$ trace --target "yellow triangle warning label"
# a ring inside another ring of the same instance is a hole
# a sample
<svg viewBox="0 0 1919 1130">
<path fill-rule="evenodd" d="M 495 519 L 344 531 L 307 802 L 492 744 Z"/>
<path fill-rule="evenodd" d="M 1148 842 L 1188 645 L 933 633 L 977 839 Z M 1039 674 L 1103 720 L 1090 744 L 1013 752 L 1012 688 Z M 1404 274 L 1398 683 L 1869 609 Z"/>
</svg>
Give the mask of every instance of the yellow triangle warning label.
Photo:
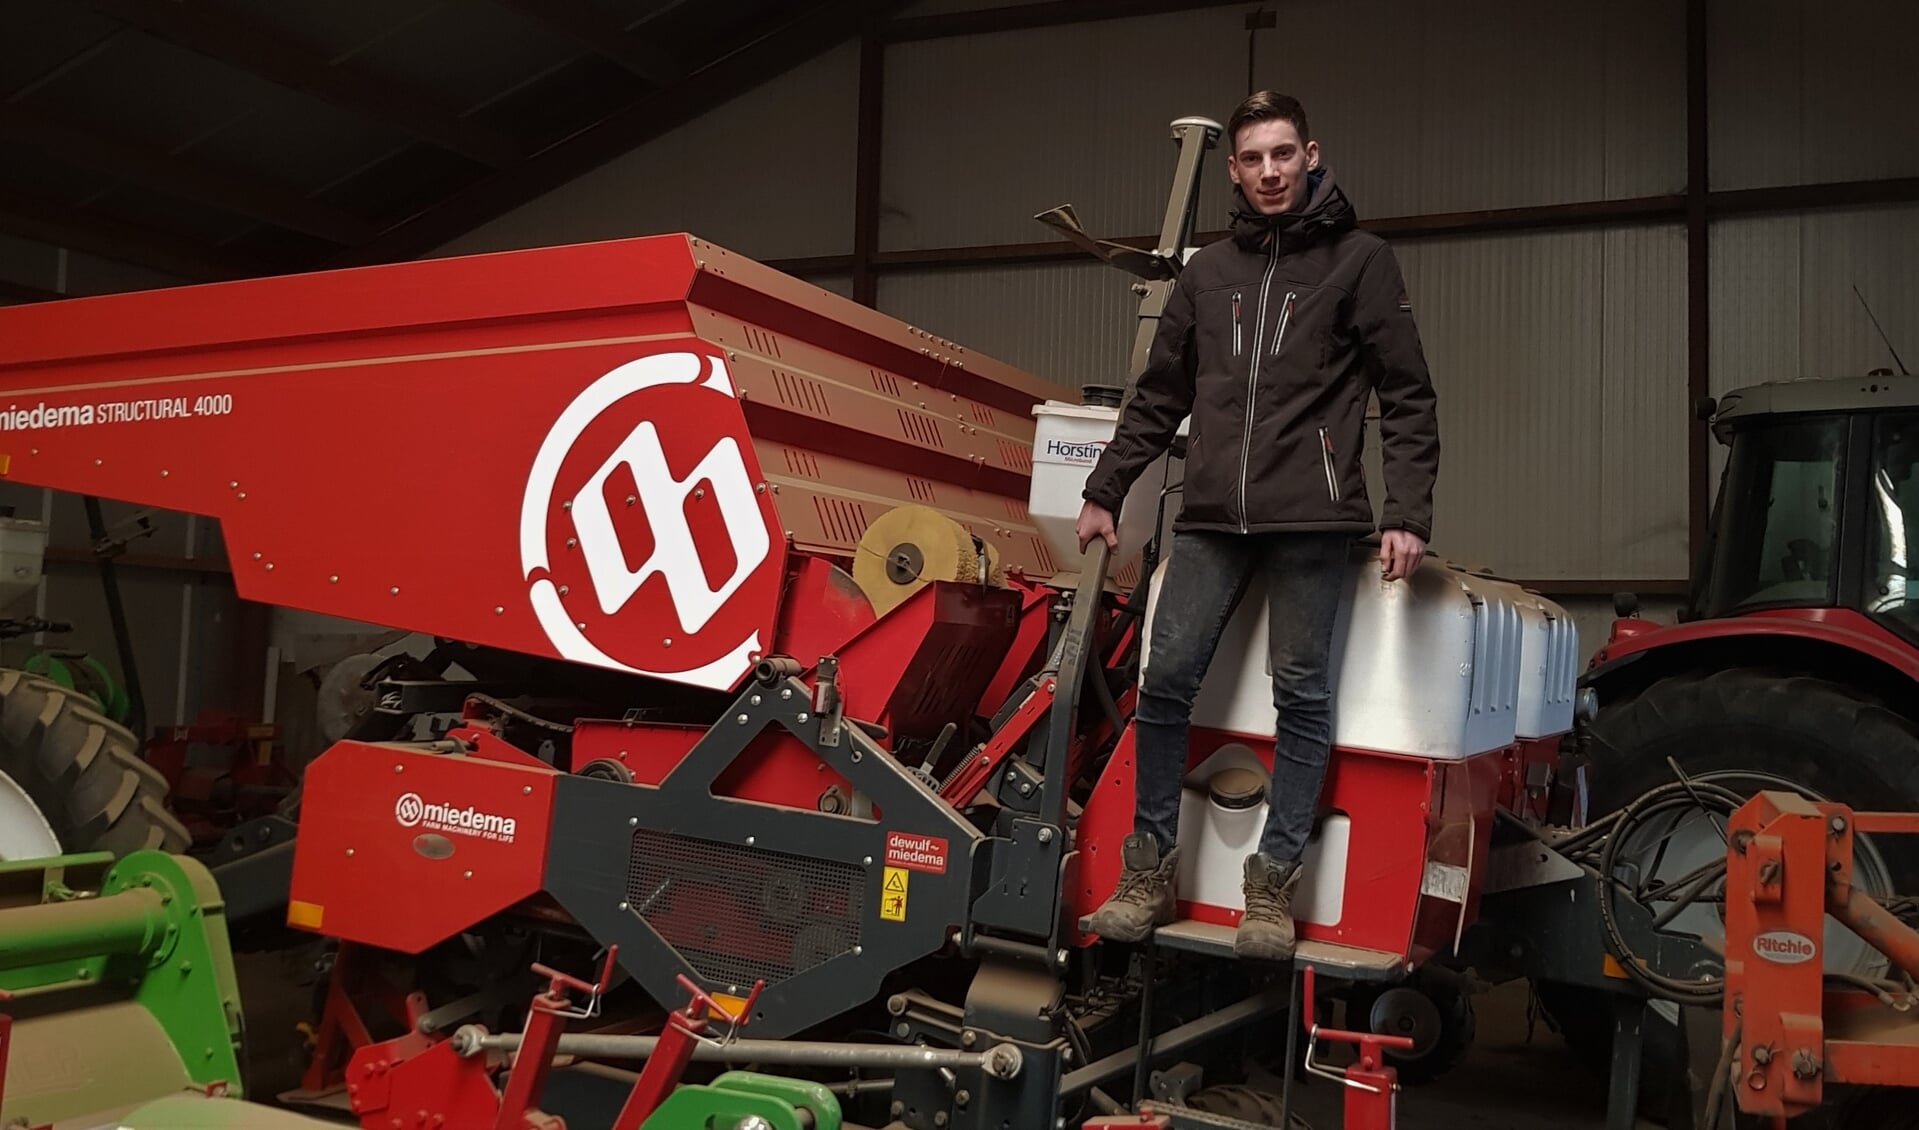
<svg viewBox="0 0 1919 1130">
<path fill-rule="evenodd" d="M 885 867 L 884 872 L 883 891 L 881 901 L 880 916 L 883 920 L 905 922 L 909 874 L 906 869 L 898 867 Z"/>
<path fill-rule="evenodd" d="M 904 870 L 888 868 L 885 883 L 885 890 L 889 892 L 904 892 L 907 888 L 907 882 Z"/>
</svg>

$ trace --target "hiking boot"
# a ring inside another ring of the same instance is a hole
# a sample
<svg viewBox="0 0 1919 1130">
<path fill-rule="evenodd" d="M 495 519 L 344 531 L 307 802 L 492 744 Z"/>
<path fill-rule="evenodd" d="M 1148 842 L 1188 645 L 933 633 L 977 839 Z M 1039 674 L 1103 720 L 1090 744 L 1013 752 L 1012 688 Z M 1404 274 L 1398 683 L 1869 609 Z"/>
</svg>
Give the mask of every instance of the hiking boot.
<svg viewBox="0 0 1919 1130">
<path fill-rule="evenodd" d="M 1148 835 L 1136 833 L 1124 838 L 1122 852 L 1123 870 L 1114 893 L 1089 919 L 1087 930 L 1105 940 L 1124 943 L 1136 943 L 1144 940 L 1155 927 L 1171 922 L 1175 915 L 1177 870 L 1179 849 L 1175 847 L 1162 858 L 1155 839 Z"/>
<path fill-rule="evenodd" d="M 1243 888 L 1246 908 L 1235 935 L 1234 954 L 1243 959 L 1285 962 L 1292 959 L 1295 946 L 1295 924 L 1290 914 L 1290 903 L 1303 874 L 1298 863 L 1281 863 L 1262 853 L 1255 853 L 1245 860 Z"/>
</svg>

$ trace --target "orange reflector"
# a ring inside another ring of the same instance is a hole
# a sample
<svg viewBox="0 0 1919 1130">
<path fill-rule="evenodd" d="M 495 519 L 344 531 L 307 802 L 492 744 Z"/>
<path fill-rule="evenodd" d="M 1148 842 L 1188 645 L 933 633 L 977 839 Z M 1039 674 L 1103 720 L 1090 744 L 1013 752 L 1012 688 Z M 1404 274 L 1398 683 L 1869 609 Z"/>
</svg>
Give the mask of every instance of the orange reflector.
<svg viewBox="0 0 1919 1130">
<path fill-rule="evenodd" d="M 739 1016 L 744 1011 L 747 1001 L 743 998 L 721 993 L 708 994 L 714 1002 L 734 1016 Z"/>
<path fill-rule="evenodd" d="M 318 904 L 296 900 L 290 900 L 287 913 L 287 924 L 293 927 L 311 930 L 319 930 L 323 923 L 324 907 Z"/>
<path fill-rule="evenodd" d="M 1627 973 L 1611 954 L 1607 954 L 1603 956 L 1602 971 L 1605 976 L 1623 980 L 1629 979 Z"/>
<path fill-rule="evenodd" d="M 0 475 L 7 475 L 10 471 L 10 463 L 11 459 L 10 455 L 4 454 L 0 454 Z"/>
</svg>

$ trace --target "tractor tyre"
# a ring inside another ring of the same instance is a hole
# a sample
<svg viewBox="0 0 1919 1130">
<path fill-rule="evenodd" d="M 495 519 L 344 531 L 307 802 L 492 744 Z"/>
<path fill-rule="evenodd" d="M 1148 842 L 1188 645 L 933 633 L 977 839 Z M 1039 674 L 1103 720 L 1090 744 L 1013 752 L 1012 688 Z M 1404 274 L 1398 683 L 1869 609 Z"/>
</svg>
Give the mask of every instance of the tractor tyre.
<svg viewBox="0 0 1919 1130">
<path fill-rule="evenodd" d="M 143 848 L 182 852 L 190 845 L 190 833 L 165 807 L 167 780 L 140 758 L 136 735 L 102 715 L 91 700 L 52 681 L 17 670 L 0 670 L 0 771 L 12 779 L 38 807 L 66 852 L 107 851 L 118 857 Z"/>
<path fill-rule="evenodd" d="M 1690 776 L 1712 776 L 1715 783 L 1746 796 L 1761 788 L 1794 786 L 1866 810 L 1919 810 L 1919 728 L 1874 697 L 1834 682 L 1788 670 L 1736 668 L 1682 673 L 1660 679 L 1633 695 L 1602 704 L 1590 727 L 1593 757 L 1590 813 L 1595 819 L 1623 808 L 1645 792 L 1674 780 L 1669 757 Z M 1576 1054 L 1603 1077 L 1611 1062 L 1612 1012 L 1602 993 L 1544 982 L 1536 987 L 1543 1010 Z M 1656 1008 L 1646 1022 L 1641 1107 L 1643 1117 L 1665 1119 L 1685 1087 L 1675 1025 Z M 1871 848 L 1883 862 L 1884 880 L 1895 892 L 1919 892 L 1919 846 L 1912 837 L 1877 837 Z"/>
</svg>

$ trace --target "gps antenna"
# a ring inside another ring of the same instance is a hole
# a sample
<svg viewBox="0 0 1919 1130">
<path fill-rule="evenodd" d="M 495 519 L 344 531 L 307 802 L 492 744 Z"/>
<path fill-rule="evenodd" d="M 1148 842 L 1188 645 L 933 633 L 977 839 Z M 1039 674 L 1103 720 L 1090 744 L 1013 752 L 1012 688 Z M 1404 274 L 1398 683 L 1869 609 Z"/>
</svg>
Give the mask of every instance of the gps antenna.
<svg viewBox="0 0 1919 1130">
<path fill-rule="evenodd" d="M 1871 310 L 1855 284 L 1851 287 L 1864 308 L 1871 323 L 1881 337 L 1902 375 L 1911 376 L 1909 372 Z"/>
</svg>

